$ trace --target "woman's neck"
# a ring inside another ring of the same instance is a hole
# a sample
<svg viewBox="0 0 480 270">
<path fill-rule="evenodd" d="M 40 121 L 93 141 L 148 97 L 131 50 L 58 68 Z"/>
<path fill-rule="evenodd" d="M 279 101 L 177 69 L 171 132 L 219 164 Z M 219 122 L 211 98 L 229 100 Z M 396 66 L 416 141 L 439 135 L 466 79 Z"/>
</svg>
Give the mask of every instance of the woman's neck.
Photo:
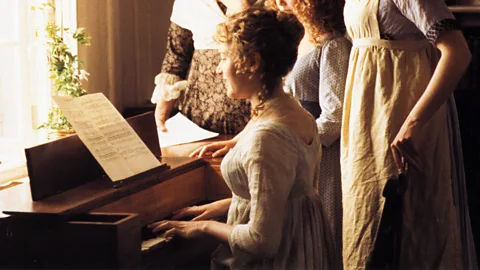
<svg viewBox="0 0 480 270">
<path fill-rule="evenodd" d="M 301 41 L 298 47 L 298 55 L 299 57 L 307 54 L 315 48 L 316 46 L 315 44 L 311 42 L 309 37 L 305 36 Z"/>
<path fill-rule="evenodd" d="M 307 32 L 306 31 L 304 38 L 305 39 L 309 40 L 308 41 L 316 46 L 318 46 L 322 44 L 325 40 L 328 40 L 333 38 L 339 34 L 336 32 L 328 32 L 316 35 L 316 37 L 315 37 Z"/>
<path fill-rule="evenodd" d="M 272 99 L 281 98 L 286 95 L 282 88 L 280 87 L 271 92 L 273 93 L 269 95 L 268 98 L 264 98 L 263 102 L 267 102 L 267 101 Z M 258 94 L 254 94 L 253 96 L 248 99 L 249 100 L 252 107 L 253 109 L 261 103 L 261 101 L 258 96 Z M 258 93 L 257 91 L 256 93 Z"/>
<path fill-rule="evenodd" d="M 310 34 L 306 33 L 302 40 L 301 41 L 298 48 L 298 56 L 302 56 L 307 54 L 310 52 L 315 48 L 320 45 L 317 40 L 313 41 L 314 40 Z M 326 33 L 319 36 L 320 40 L 324 41 L 333 37 L 333 34 L 329 33 Z"/>
</svg>

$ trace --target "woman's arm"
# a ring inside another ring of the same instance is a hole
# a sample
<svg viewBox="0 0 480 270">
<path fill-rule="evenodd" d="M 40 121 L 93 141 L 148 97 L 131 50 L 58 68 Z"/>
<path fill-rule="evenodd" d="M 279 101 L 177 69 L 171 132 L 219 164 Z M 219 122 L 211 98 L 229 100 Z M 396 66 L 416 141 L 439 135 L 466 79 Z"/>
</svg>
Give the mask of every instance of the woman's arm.
<svg viewBox="0 0 480 270">
<path fill-rule="evenodd" d="M 189 207 L 180 210 L 174 213 L 173 220 L 165 220 L 153 223 L 148 226 L 154 233 L 166 230 L 165 237 L 172 237 L 176 235 L 185 238 L 194 238 L 206 234 L 208 234 L 224 242 L 228 242 L 228 237 L 231 231 L 232 226 L 220 222 L 209 220 L 226 214 L 231 203 L 231 198 L 228 198 L 205 205 Z M 193 221 L 179 221 L 177 220 L 194 215 Z"/>
<path fill-rule="evenodd" d="M 211 153 L 212 157 L 220 157 L 226 155 L 230 149 L 232 149 L 236 145 L 240 138 L 250 130 L 253 125 L 254 125 L 252 121 L 249 121 L 244 129 L 238 134 L 233 138 L 229 140 L 216 142 L 201 146 L 188 155 L 191 157 L 202 157 L 208 153 Z"/>
<path fill-rule="evenodd" d="M 466 70 L 471 59 L 471 54 L 463 34 L 460 30 L 451 30 L 438 37 L 436 46 L 441 53 L 440 59 L 426 90 L 412 110 L 406 121 L 415 125 L 419 125 L 423 126 L 432 116 L 446 101 L 453 91 Z"/>
<path fill-rule="evenodd" d="M 223 242 L 228 242 L 229 235 L 231 234 L 233 227 L 234 226 L 223 223 L 215 221 L 207 221 L 203 227 L 202 230 L 204 234 L 206 234 L 210 235 Z"/>
<path fill-rule="evenodd" d="M 186 88 L 186 79 L 194 51 L 192 32 L 172 22 L 168 32 L 166 54 L 163 61 L 161 73 L 155 77 L 155 82 L 156 86 L 152 95 L 151 102 L 157 104 L 155 112 L 155 117 L 157 125 L 162 131 L 166 131 L 164 124 L 169 117 L 176 99 L 179 97 L 181 91 Z"/>
<path fill-rule="evenodd" d="M 295 144 L 291 143 L 283 134 L 267 130 L 256 130 L 249 134 L 246 139 L 251 142 L 251 146 L 242 152 L 249 153 L 242 157 L 243 163 L 248 179 L 248 185 L 250 197 L 250 210 L 248 223 L 235 225 L 232 229 L 228 239 L 232 251 L 241 250 L 264 257 L 270 257 L 277 253 L 281 243 L 283 226 L 287 212 L 287 203 L 295 178 L 298 153 Z"/>
<path fill-rule="evenodd" d="M 222 216 L 226 216 L 232 200 L 231 198 L 230 198 L 220 200 L 207 204 L 196 206 L 192 206 L 181 209 L 175 212 L 172 218 L 174 220 L 178 220 L 183 219 L 186 217 L 193 217 L 191 221 L 207 220 L 214 219 Z"/>
<path fill-rule="evenodd" d="M 230 234 L 232 230 L 233 226 L 223 223 L 215 221 L 184 221 L 166 220 L 155 222 L 147 227 L 151 228 L 153 233 L 157 233 L 163 231 L 165 231 L 164 237 L 170 237 L 179 236 L 183 238 L 196 238 L 207 234 L 212 236 L 223 242 L 227 242 Z"/>
<path fill-rule="evenodd" d="M 439 36 L 435 44 L 441 53 L 440 60 L 425 91 L 411 111 L 393 142 L 392 143 L 394 159 L 400 171 L 404 170 L 405 162 L 408 162 L 411 166 L 421 167 L 415 147 L 415 136 L 420 132 L 422 128 L 446 101 L 452 93 L 468 66 L 471 59 L 471 54 L 462 32 L 458 30 L 451 30 Z M 405 159 L 403 162 L 402 157 Z"/>
<path fill-rule="evenodd" d="M 336 39 L 329 42 L 322 48 L 322 52 L 320 58 L 319 83 L 319 103 L 321 110 L 320 117 L 316 120 L 321 143 L 325 146 L 329 146 L 340 138 L 342 120 L 344 96 L 346 79 L 348 71 L 349 58 L 351 43 L 345 39 Z"/>
</svg>

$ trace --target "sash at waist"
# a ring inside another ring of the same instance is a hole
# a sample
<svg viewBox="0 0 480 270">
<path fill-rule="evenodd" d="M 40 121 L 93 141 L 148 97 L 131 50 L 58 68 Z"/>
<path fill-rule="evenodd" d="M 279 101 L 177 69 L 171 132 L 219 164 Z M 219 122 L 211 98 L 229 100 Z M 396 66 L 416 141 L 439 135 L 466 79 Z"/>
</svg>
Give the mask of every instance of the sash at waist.
<svg viewBox="0 0 480 270">
<path fill-rule="evenodd" d="M 375 46 L 380 47 L 391 49 L 410 50 L 417 50 L 425 48 L 431 44 L 426 40 L 412 40 L 406 41 L 404 40 L 400 41 L 388 40 L 373 38 L 363 38 L 361 39 L 353 39 L 352 44 L 354 48 Z"/>
</svg>

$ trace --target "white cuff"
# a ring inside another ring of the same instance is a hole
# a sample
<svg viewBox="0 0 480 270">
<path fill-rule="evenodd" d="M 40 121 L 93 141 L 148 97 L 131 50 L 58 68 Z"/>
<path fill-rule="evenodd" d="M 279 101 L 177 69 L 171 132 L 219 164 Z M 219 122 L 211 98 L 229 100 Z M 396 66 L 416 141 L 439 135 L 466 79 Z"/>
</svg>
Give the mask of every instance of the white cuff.
<svg viewBox="0 0 480 270">
<path fill-rule="evenodd" d="M 180 96 L 181 92 L 186 89 L 188 84 L 186 80 L 181 80 L 181 78 L 175 75 L 164 73 L 159 73 L 155 78 L 155 82 L 156 86 L 152 95 L 151 100 L 152 103 L 157 103 L 161 99 L 168 101 L 176 99 Z"/>
</svg>

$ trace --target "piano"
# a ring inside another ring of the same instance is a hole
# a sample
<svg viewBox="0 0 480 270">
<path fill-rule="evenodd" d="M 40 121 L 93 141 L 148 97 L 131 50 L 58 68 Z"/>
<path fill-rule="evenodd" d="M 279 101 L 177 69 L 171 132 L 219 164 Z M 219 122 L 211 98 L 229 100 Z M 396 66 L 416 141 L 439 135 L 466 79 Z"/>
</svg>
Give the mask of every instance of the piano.
<svg viewBox="0 0 480 270">
<path fill-rule="evenodd" d="M 165 166 L 136 175 L 118 187 L 114 187 L 94 158 L 76 135 L 71 136 L 30 148 L 25 150 L 29 175 L 29 180 L 0 191 L 0 268 L 109 268 L 154 268 L 173 269 L 183 267 L 192 267 L 201 262 L 208 262 L 210 254 L 219 243 L 209 237 L 190 240 L 176 238 L 169 240 L 160 237 L 154 241 L 146 226 L 153 222 L 167 218 L 175 211 L 184 207 L 229 197 L 231 193 L 224 182 L 220 172 L 220 159 L 204 159 L 187 157 L 192 150 L 206 143 L 206 141 L 160 149 L 153 113 L 147 113 L 127 119 L 129 123 L 153 153 Z M 228 139 L 222 136 L 210 141 Z"/>
</svg>

